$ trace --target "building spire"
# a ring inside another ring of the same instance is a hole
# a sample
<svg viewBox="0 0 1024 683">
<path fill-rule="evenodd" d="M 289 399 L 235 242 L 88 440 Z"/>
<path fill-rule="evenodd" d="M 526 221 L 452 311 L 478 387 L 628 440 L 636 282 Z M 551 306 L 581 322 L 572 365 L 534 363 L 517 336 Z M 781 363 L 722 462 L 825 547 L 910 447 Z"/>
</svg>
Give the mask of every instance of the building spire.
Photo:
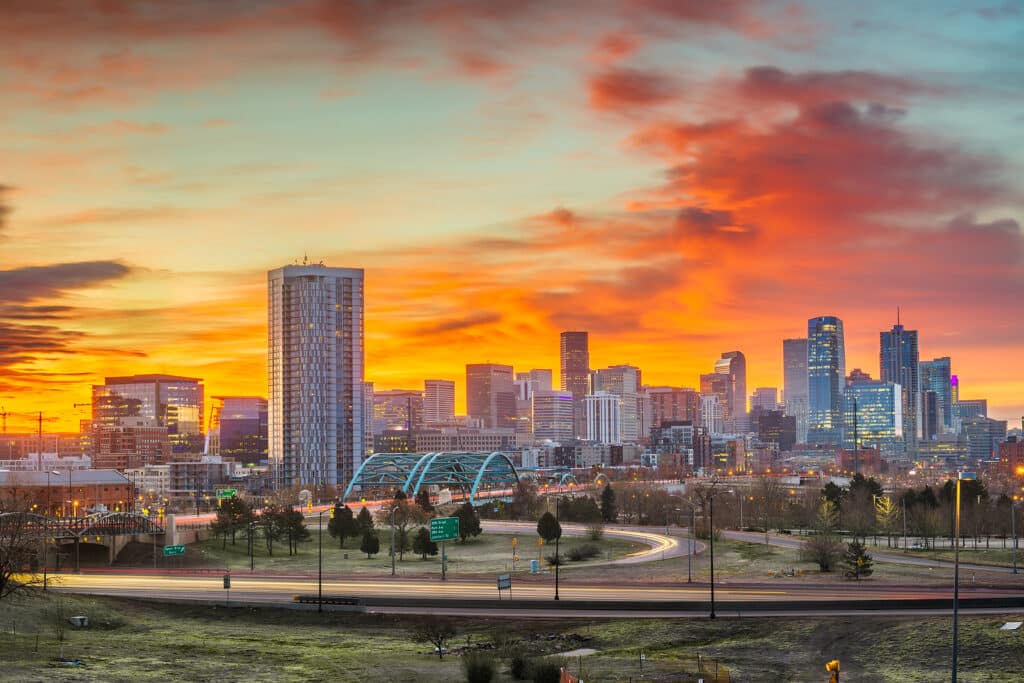
<svg viewBox="0 0 1024 683">
<path fill-rule="evenodd" d="M 901 307 L 897 306 L 897 326 L 901 325 L 900 324 L 900 308 Z"/>
</svg>

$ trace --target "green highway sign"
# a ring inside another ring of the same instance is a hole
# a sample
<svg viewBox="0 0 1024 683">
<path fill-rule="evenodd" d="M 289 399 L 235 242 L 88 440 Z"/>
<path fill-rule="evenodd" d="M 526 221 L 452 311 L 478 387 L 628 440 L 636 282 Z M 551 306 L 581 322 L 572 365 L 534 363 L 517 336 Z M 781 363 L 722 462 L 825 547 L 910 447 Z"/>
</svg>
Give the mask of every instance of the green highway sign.
<svg viewBox="0 0 1024 683">
<path fill-rule="evenodd" d="M 226 499 L 237 496 L 237 489 L 225 489 L 217 491 L 217 499 Z"/>
<path fill-rule="evenodd" d="M 171 545 L 169 546 L 164 546 L 163 551 L 163 556 L 177 556 L 185 554 L 185 545 Z"/>
<path fill-rule="evenodd" d="M 430 540 L 434 542 L 454 540 L 458 539 L 459 535 L 459 519 L 456 517 L 448 517 L 444 518 L 434 518 L 430 520 Z"/>
</svg>

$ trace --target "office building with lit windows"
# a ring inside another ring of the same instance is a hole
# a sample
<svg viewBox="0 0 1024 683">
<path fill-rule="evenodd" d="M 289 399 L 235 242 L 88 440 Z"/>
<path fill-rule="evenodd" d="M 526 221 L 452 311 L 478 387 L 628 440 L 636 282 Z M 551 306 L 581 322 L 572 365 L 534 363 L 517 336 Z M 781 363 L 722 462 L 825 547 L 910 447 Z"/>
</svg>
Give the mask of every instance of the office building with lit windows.
<svg viewBox="0 0 1024 683">
<path fill-rule="evenodd" d="M 842 437 L 843 409 L 842 398 L 846 375 L 844 331 L 842 320 L 833 316 L 820 316 L 808 320 L 808 426 L 807 443 L 822 445 L 839 445 Z"/>
<path fill-rule="evenodd" d="M 561 390 L 569 392 L 573 395 L 574 409 L 574 431 L 577 436 L 582 436 L 586 434 L 584 398 L 590 391 L 590 375 L 589 334 L 585 331 L 565 331 L 560 334 L 560 380 Z"/>
<path fill-rule="evenodd" d="M 364 349 L 364 274 L 362 269 L 334 268 L 318 265 L 295 265 L 268 271 L 269 320 L 269 386 L 268 455 L 276 486 L 311 485 L 344 485 L 353 475 L 365 456 Z"/>
<path fill-rule="evenodd" d="M 891 330 L 880 333 L 880 381 L 898 384 L 902 387 L 903 433 L 908 451 L 915 451 L 920 437 L 920 429 L 921 395 L 918 341 L 918 332 L 914 330 L 907 330 L 898 322 Z"/>
<path fill-rule="evenodd" d="M 455 389 L 455 382 L 450 380 L 436 379 L 429 379 L 424 381 L 423 409 L 423 423 L 428 425 L 449 424 L 454 423 Z"/>
<path fill-rule="evenodd" d="M 856 432 L 856 447 L 862 449 L 878 449 L 884 457 L 898 457 L 904 453 L 903 389 L 899 384 L 880 381 L 862 381 L 847 386 L 843 396 L 843 448 L 850 450 L 855 448 L 854 437 Z"/>
<path fill-rule="evenodd" d="M 204 445 L 204 388 L 203 379 L 160 374 L 150 374 L 119 377 L 106 377 L 104 385 L 95 385 L 92 389 L 92 429 L 118 426 L 123 418 L 128 418 L 134 423 L 141 419 L 148 420 L 150 425 L 166 429 L 173 452 L 202 452 Z"/>
</svg>

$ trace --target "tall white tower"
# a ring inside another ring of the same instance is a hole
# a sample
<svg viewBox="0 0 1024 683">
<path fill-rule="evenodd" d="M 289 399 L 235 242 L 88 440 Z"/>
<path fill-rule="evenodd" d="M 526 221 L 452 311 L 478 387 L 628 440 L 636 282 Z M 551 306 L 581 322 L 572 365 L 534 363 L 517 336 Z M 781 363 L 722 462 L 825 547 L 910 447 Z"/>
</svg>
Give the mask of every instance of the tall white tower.
<svg viewBox="0 0 1024 683">
<path fill-rule="evenodd" d="M 269 318 L 269 388 L 268 450 L 277 488 L 298 485 L 342 485 L 349 481 L 362 461 L 365 451 L 364 378 L 364 274 L 362 269 L 332 268 L 321 265 L 302 265 L 279 268 L 268 272 Z"/>
</svg>

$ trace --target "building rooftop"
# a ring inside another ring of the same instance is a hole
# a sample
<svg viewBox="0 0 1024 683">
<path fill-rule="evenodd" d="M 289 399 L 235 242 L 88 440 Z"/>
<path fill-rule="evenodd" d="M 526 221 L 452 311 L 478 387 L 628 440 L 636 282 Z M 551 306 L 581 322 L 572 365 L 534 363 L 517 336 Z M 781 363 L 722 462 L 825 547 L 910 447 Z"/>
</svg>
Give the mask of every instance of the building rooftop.
<svg viewBox="0 0 1024 683">
<path fill-rule="evenodd" d="M 0 470 L 0 487 L 28 486 L 37 487 L 46 487 L 49 478 L 49 486 L 68 486 L 68 470 L 51 470 L 48 478 L 47 471 L 20 471 Z M 115 470 L 102 469 L 92 470 L 73 470 L 70 476 L 71 485 L 93 485 L 98 484 L 121 485 L 131 483 L 124 475 Z M 59 475 L 52 472 L 59 472 Z"/>
<path fill-rule="evenodd" d="M 163 374 L 145 374 L 141 375 L 114 377 L 105 377 L 105 385 L 112 385 L 142 383 L 161 381 L 188 382 L 199 383 L 203 382 L 202 378 L 187 377 Z"/>
</svg>

